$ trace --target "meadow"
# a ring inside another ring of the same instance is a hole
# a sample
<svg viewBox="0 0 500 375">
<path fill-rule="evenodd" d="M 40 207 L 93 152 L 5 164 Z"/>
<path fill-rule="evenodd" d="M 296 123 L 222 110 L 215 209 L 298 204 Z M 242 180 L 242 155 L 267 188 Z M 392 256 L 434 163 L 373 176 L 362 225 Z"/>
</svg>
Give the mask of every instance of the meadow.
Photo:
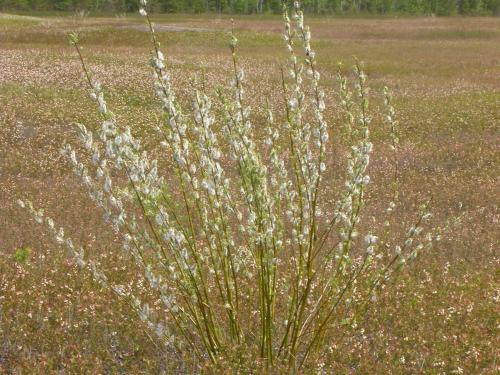
<svg viewBox="0 0 500 375">
<path fill-rule="evenodd" d="M 331 334 L 331 361 L 337 374 L 496 374 L 500 369 L 500 277 L 499 224 L 500 22 L 499 18 L 312 18 L 308 19 L 327 98 L 327 117 L 331 124 L 340 123 L 337 72 L 340 60 L 347 75 L 355 57 L 365 62 L 374 107 L 380 106 L 382 86 L 391 87 L 401 129 L 400 172 L 402 207 L 396 213 L 403 222 L 418 203 L 432 197 L 432 223 L 440 228 L 432 248 L 421 253 L 382 294 L 352 335 Z M 86 253 L 117 279 L 132 277 L 136 290 L 144 289 L 144 281 L 136 276 L 130 260 L 117 250 L 120 239 L 106 226 L 60 152 L 63 141 L 76 139 L 75 122 L 97 127 L 99 119 L 85 89 L 77 53 L 68 44 L 67 34 L 78 30 L 86 62 L 103 84 L 108 103 L 122 123 L 129 125 L 155 155 L 153 125 L 157 121 L 151 71 L 147 66 L 151 48 L 144 20 L 138 17 L 9 16 L 0 13 L 0 374 L 74 374 L 171 373 L 171 356 L 151 343 L 148 330 L 130 314 L 129 307 L 94 283 L 88 273 L 78 269 L 42 228 L 35 226 L 28 214 L 17 206 L 16 199 L 29 197 L 38 207 L 42 207 L 80 243 L 85 244 Z M 152 15 L 181 101 L 188 104 L 194 76 L 199 73 L 210 90 L 227 81 L 231 63 L 227 32 L 231 27 L 230 17 Z M 281 39 L 282 23 L 279 17 L 236 16 L 233 23 L 240 43 L 239 56 L 249 84 L 258 91 L 247 99 L 257 108 L 263 108 L 263 98 L 279 103 L 280 67 L 287 54 Z M 374 186 L 369 213 L 376 218 L 390 193 L 390 157 L 387 132 L 380 118 L 374 118 L 372 131 L 375 150 L 370 170 Z M 198 365 L 192 353 L 185 352 L 183 373 L 191 373 Z M 330 138 L 342 144 L 342 128 L 332 128 Z M 343 168 L 338 160 L 330 160 L 332 170 Z M 320 368 L 309 368 L 304 373 L 322 373 Z M 255 117 L 266 117 L 263 109 Z"/>
</svg>

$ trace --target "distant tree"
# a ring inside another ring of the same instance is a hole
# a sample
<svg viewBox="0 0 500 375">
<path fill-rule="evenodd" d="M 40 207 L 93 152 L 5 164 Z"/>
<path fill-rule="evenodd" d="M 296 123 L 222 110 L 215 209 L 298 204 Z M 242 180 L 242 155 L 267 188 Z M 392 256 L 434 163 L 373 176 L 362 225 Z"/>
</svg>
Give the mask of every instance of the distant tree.
<svg viewBox="0 0 500 375">
<path fill-rule="evenodd" d="M 456 0 L 439 0 L 437 4 L 436 14 L 440 16 L 446 16 L 456 14 L 457 8 L 457 4 Z"/>
<path fill-rule="evenodd" d="M 491 14 L 496 16 L 500 15 L 500 0 L 484 0 L 484 6 L 487 11 Z"/>
<path fill-rule="evenodd" d="M 71 3 L 71 1 L 69 0 L 55 0 L 54 3 L 54 9 L 64 11 L 70 9 Z"/>
<path fill-rule="evenodd" d="M 427 15 L 434 14 L 444 16 L 456 14 L 471 15 L 500 15 L 500 0 L 303 0 L 303 8 L 307 13 L 324 14 L 368 13 L 379 14 L 389 14 L 393 13 L 404 14 Z M 163 13 L 178 13 L 182 12 L 205 13 L 259 13 L 281 13 L 283 0 L 150 0 L 149 2 L 152 10 Z M 48 10 L 71 11 L 81 9 L 97 12 L 101 11 L 122 12 L 134 12 L 138 10 L 138 0 L 0 0 L 0 9 L 5 10 Z M 293 0 L 284 0 L 288 5 L 292 5 Z"/>
</svg>

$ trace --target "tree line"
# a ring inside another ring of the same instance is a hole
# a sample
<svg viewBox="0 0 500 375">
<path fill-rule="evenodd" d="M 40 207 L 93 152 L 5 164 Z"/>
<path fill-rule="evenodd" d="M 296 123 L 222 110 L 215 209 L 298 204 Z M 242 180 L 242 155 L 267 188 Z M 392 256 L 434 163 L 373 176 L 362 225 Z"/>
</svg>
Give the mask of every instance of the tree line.
<svg viewBox="0 0 500 375">
<path fill-rule="evenodd" d="M 436 15 L 440 16 L 453 15 L 500 15 L 500 0 L 303 0 L 302 5 L 306 12 L 312 14 L 389 14 Z M 154 11 L 168 13 L 231 13 L 250 14 L 281 13 L 282 0 L 150 0 L 151 5 Z M 4 11 L 11 10 L 66 11 L 115 12 L 133 12 L 138 10 L 138 0 L 0 0 L 0 9 Z"/>
</svg>

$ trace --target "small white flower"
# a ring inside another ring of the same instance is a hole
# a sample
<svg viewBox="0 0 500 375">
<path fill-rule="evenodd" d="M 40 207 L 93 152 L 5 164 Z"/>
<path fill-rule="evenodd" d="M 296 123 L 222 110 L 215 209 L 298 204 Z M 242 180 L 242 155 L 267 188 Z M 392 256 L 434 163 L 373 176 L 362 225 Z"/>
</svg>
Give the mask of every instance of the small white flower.
<svg viewBox="0 0 500 375">
<path fill-rule="evenodd" d="M 147 16 L 147 13 L 145 9 L 144 8 L 140 8 L 139 13 L 141 16 Z"/>
</svg>

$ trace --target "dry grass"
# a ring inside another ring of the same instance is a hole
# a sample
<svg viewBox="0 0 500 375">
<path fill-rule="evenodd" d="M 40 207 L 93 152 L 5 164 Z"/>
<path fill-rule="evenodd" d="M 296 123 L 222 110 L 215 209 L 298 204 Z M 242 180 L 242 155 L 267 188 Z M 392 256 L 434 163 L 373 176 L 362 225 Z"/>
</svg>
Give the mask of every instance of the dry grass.
<svg viewBox="0 0 500 375">
<path fill-rule="evenodd" d="M 386 83 L 394 90 L 404 135 L 401 158 L 403 195 L 406 203 L 432 195 L 436 222 L 447 226 L 432 252 L 421 255 L 412 271 L 407 271 L 362 324 L 364 332 L 338 344 L 332 336 L 332 356 L 338 364 L 338 373 L 365 373 L 492 374 L 499 371 L 500 323 L 499 185 L 500 61 L 500 20 L 488 18 L 421 19 L 314 19 L 310 21 L 330 102 L 331 118 L 335 118 L 334 76 L 339 59 L 350 65 L 354 54 L 366 63 L 376 103 L 380 87 Z M 138 19 L 0 18 L 0 373 L 168 373 L 168 359 L 152 346 L 142 326 L 130 318 L 126 307 L 114 302 L 71 264 L 39 228 L 35 228 L 26 214 L 15 207 L 15 197 L 31 196 L 36 206 L 44 206 L 56 220 L 62 222 L 75 240 L 86 245 L 86 251 L 117 275 L 130 273 L 126 260 L 101 246 L 113 243 L 112 232 L 106 228 L 58 153 L 63 140 L 74 137 L 73 121 L 80 121 L 91 127 L 97 124 L 90 101 L 83 92 L 78 61 L 66 41 L 68 31 L 79 29 L 90 65 L 105 85 L 111 105 L 121 121 L 132 124 L 135 132 L 151 139 L 154 116 L 150 73 L 146 66 L 148 55 L 148 36 L 138 26 Z M 158 21 L 177 25 L 182 31 L 159 33 L 172 65 L 176 84 L 185 94 L 193 74 L 203 68 L 208 86 L 223 82 L 230 63 L 225 31 L 229 26 L 229 20 L 164 16 Z M 282 53 L 279 20 L 242 17 L 236 21 L 240 36 L 243 67 L 261 95 L 251 97 L 258 108 L 266 95 L 279 101 L 276 85 Z M 375 129 L 376 149 L 372 173 L 378 186 L 386 186 L 388 165 L 383 129 Z M 14 260 L 15 250 L 27 246 L 33 250 L 27 263 Z M 384 187 L 373 192 L 374 197 L 384 197 Z M 145 288 L 138 281 L 134 288 L 140 291 Z"/>
</svg>

